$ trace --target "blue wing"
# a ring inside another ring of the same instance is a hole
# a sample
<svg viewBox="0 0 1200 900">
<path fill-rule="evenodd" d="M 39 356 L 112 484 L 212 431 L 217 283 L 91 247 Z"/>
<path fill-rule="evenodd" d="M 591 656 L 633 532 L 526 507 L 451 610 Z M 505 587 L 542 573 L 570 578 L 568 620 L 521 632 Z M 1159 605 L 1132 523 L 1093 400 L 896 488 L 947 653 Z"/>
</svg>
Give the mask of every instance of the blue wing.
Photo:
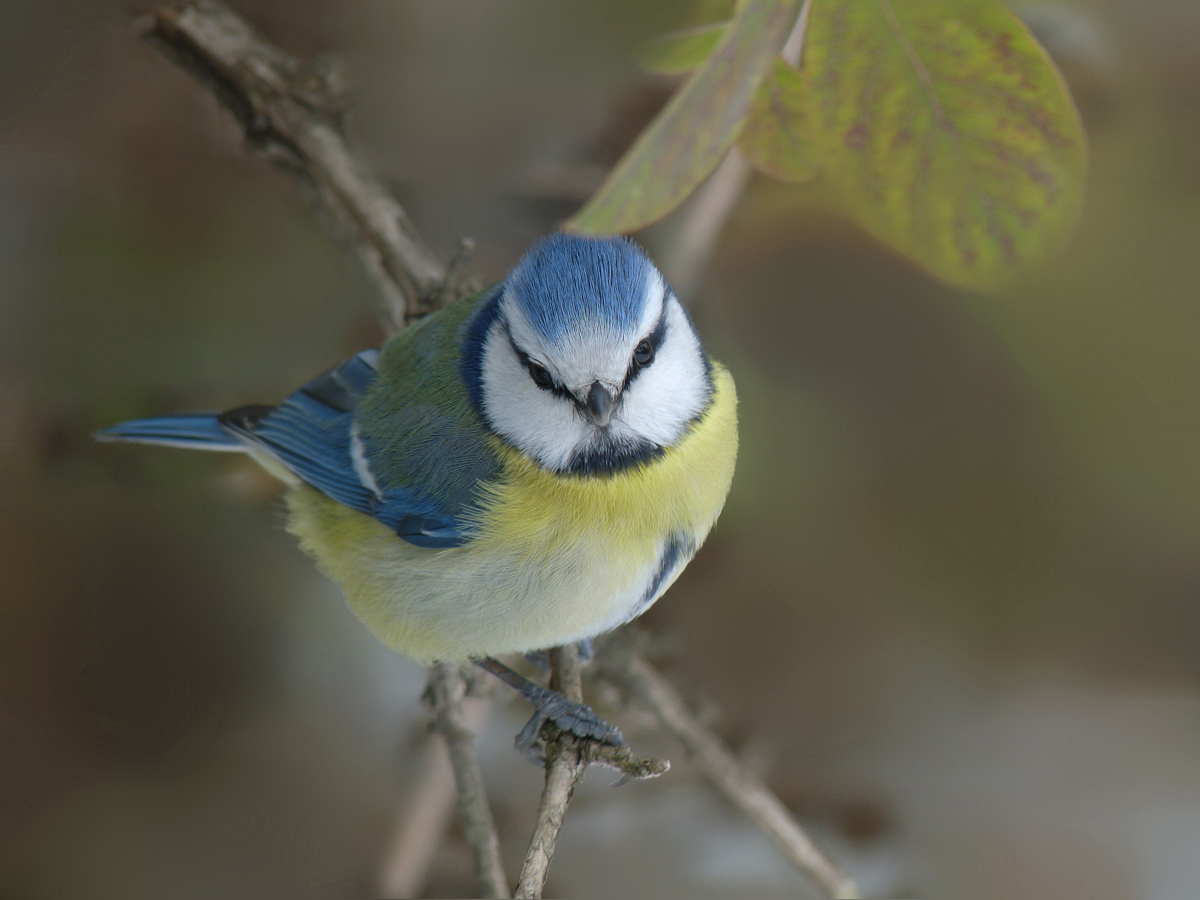
<svg viewBox="0 0 1200 900">
<path fill-rule="evenodd" d="M 101 441 L 123 441 L 195 449 L 235 452 L 245 452 L 246 445 L 222 425 L 218 413 L 189 413 L 127 421 L 94 433 L 94 437 Z"/>
<path fill-rule="evenodd" d="M 440 508 L 420 491 L 410 487 L 381 487 L 374 475 L 354 418 L 358 405 L 375 379 L 378 351 L 367 350 L 302 387 L 277 407 L 241 407 L 220 416 L 221 425 L 250 445 L 261 448 L 304 481 L 341 503 L 376 518 L 413 545 L 430 548 L 459 547 L 469 536 L 457 517 Z"/>
<path fill-rule="evenodd" d="M 375 378 L 379 351 L 372 349 L 361 353 L 302 387 L 277 407 L 257 405 L 240 407 L 222 414 L 192 413 L 125 422 L 97 433 L 97 439 L 145 443 L 210 450 L 243 451 L 249 446 L 263 451 L 301 479 L 337 501 L 380 520 L 408 542 L 420 547 L 439 548 L 459 546 L 470 537 L 456 510 L 432 499 L 437 489 L 423 491 L 403 486 L 381 487 L 373 475 L 355 421 L 355 410 Z M 452 447 L 434 448 L 444 457 Z"/>
<path fill-rule="evenodd" d="M 458 546 L 470 539 L 469 513 L 478 499 L 478 485 L 499 473 L 499 463 L 489 443 L 487 430 L 474 410 L 457 363 L 464 343 L 470 343 L 475 312 L 495 298 L 495 290 L 459 301 L 395 337 L 382 351 L 367 350 L 308 383 L 278 406 L 245 406 L 222 414 L 200 413 L 125 422 L 97 434 L 98 438 L 218 450 L 252 450 L 266 454 L 303 481 L 342 504 L 378 519 L 411 544 L 432 549 Z"/>
</svg>

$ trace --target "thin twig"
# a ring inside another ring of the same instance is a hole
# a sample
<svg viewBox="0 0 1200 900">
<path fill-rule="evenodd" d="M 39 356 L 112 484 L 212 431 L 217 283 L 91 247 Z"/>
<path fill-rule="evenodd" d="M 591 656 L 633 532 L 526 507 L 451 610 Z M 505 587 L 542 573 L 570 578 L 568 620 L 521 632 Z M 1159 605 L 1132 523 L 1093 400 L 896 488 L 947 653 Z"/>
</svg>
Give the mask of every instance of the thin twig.
<svg viewBox="0 0 1200 900">
<path fill-rule="evenodd" d="M 811 0 L 805 0 L 792 31 L 780 52 L 781 57 L 792 66 L 796 67 L 800 65 L 811 5 Z"/>
<path fill-rule="evenodd" d="M 855 881 L 822 853 L 779 800 L 762 782 L 745 769 L 724 744 L 689 713 L 680 696 L 656 668 L 627 649 L 624 653 L 601 654 L 603 674 L 649 708 L 697 760 L 708 778 L 720 791 L 771 836 L 800 871 L 817 883 L 830 897 L 851 898 L 859 896 Z M 734 147 L 690 203 L 668 257 L 669 273 L 678 290 L 686 294 L 695 288 L 716 242 L 746 186 L 752 171 L 749 161 Z M 811 2 L 806 0 L 780 55 L 794 67 L 801 62 Z"/>
<path fill-rule="evenodd" d="M 183 0 L 155 10 L 138 23 L 144 38 L 206 85 L 239 122 L 250 148 L 300 179 L 321 208 L 336 225 L 340 237 L 351 242 L 383 296 L 396 329 L 426 312 L 445 282 L 445 268 L 421 238 L 405 212 L 376 175 L 349 149 L 341 128 L 347 90 L 339 71 L 330 65 L 300 62 L 269 43 L 233 12 L 215 0 Z"/>
<path fill-rule="evenodd" d="M 416 897 L 422 894 L 434 858 L 444 839 L 454 814 L 456 796 L 454 774 L 444 743 L 428 733 L 415 756 L 410 777 L 411 788 L 402 805 L 402 815 L 383 855 L 378 882 L 378 897 Z"/>
<path fill-rule="evenodd" d="M 613 652 L 607 646 L 598 659 L 603 676 L 649 709 L 692 755 L 705 775 L 717 789 L 773 839 L 797 868 L 822 888 L 828 896 L 836 898 L 855 898 L 860 896 L 855 882 L 819 849 L 782 803 L 760 780 L 745 769 L 730 750 L 709 730 L 687 711 L 684 701 L 674 688 L 652 665 L 631 652 Z"/>
<path fill-rule="evenodd" d="M 546 741 L 545 783 L 537 818 L 515 894 L 515 898 L 541 898 L 550 864 L 570 799 L 588 764 L 580 750 L 579 741 L 570 735 L 560 734 Z M 551 686 L 570 700 L 582 701 L 581 671 L 578 650 L 575 644 L 554 648 L 550 652 L 552 671 Z"/>
<path fill-rule="evenodd" d="M 540 898 L 568 806 L 575 789 L 590 764 L 600 764 L 620 771 L 625 779 L 641 779 L 657 777 L 669 769 L 669 761 L 643 758 L 632 753 L 628 747 L 617 747 L 590 740 L 583 740 L 557 729 L 552 721 L 541 726 L 545 749 L 545 782 L 531 839 L 514 898 Z M 582 701 L 581 665 L 577 645 L 571 644 L 550 650 L 551 670 L 551 687 L 570 700 Z"/>
<path fill-rule="evenodd" d="M 343 239 L 351 242 L 383 297 L 395 330 L 456 295 L 461 266 L 449 278 L 447 270 L 423 241 L 403 209 L 381 181 L 350 149 L 341 128 L 348 90 L 339 70 L 325 62 L 298 61 L 271 44 L 228 8 L 215 0 L 183 0 L 155 10 L 137 23 L 143 38 L 207 86 L 240 124 L 250 149 L 296 177 Z M 446 738 L 457 787 L 464 832 L 475 854 L 484 896 L 505 897 L 509 888 L 499 861 L 498 841 L 470 736 L 474 722 L 461 708 L 462 680 L 454 669 L 435 670 L 430 680 L 438 728 Z M 443 768 L 428 749 L 418 770 L 432 781 L 414 796 L 413 828 L 401 829 L 400 844 L 390 855 L 385 877 L 388 887 L 403 889 L 422 877 L 436 844 L 428 832 L 444 833 L 448 791 Z M 469 248 L 464 243 L 460 256 L 464 261 Z"/>
<path fill-rule="evenodd" d="M 500 855 L 499 839 L 488 802 L 482 772 L 474 747 L 474 736 L 466 721 L 462 707 L 466 686 L 458 666 L 441 662 L 431 669 L 427 691 L 434 714 L 434 727 L 445 739 L 457 788 L 458 809 L 464 835 L 474 854 L 481 898 L 508 898 L 509 890 Z"/>
<path fill-rule="evenodd" d="M 466 296 L 482 289 L 481 285 L 465 273 L 469 265 L 475 250 L 475 244 L 472 238 L 463 237 L 459 239 L 454 252 L 446 268 L 443 284 L 430 301 L 430 311 L 436 310 L 462 296 Z"/>
<path fill-rule="evenodd" d="M 409 780 L 412 787 L 402 806 L 402 815 L 391 840 L 387 842 L 379 877 L 379 897 L 415 897 L 422 893 L 434 858 L 442 843 L 456 810 L 456 779 L 447 745 L 430 730 L 423 735 L 424 741 L 417 750 Z M 470 696 L 470 691 L 462 700 L 462 722 L 468 732 L 477 733 L 485 726 L 494 707 L 488 699 Z M 491 844 L 490 835 L 481 839 L 481 844 Z"/>
<path fill-rule="evenodd" d="M 706 263 L 738 200 L 742 195 L 752 173 L 752 165 L 737 148 L 732 147 L 719 166 L 688 202 L 680 227 L 662 259 L 664 272 L 681 297 L 693 297 L 703 275 Z"/>
<path fill-rule="evenodd" d="M 249 148 L 298 178 L 344 239 L 351 241 L 386 303 L 397 330 L 458 293 L 458 265 L 448 273 L 379 178 L 350 151 L 340 126 L 347 92 L 336 69 L 292 58 L 269 43 L 217 0 L 180 0 L 143 18 L 139 28 L 146 39 L 208 87 L 241 125 Z M 677 694 L 648 664 L 636 659 L 624 667 L 606 663 L 606 675 L 646 703 L 699 759 L 714 782 L 778 840 L 792 859 L 837 897 L 857 896 L 852 882 L 818 852 L 773 794 L 739 767 L 733 755 L 687 714 Z M 507 885 L 499 860 L 497 838 L 471 737 L 471 719 L 462 709 L 462 676 L 455 667 L 439 666 L 431 673 L 430 686 L 438 729 L 446 738 L 465 835 L 475 855 L 484 896 L 506 897 Z M 666 771 L 666 761 L 638 758 L 627 749 L 580 741 L 546 725 L 547 779 L 517 897 L 540 897 L 571 794 L 589 763 L 608 765 L 633 778 L 653 777 Z M 733 151 L 692 204 L 671 270 L 677 280 L 695 280 L 750 175 L 745 160 Z M 391 859 L 389 892 L 412 887 L 426 869 L 437 840 L 419 834 L 422 824 L 438 834 L 444 831 L 448 791 L 430 752 L 418 772 L 439 783 L 414 798 L 415 810 Z M 581 697 L 577 650 L 572 646 L 550 651 L 561 690 L 574 700 Z M 805 16 L 803 12 L 784 52 L 801 46 Z"/>
<path fill-rule="evenodd" d="M 715 787 L 770 835 L 799 870 L 818 884 L 830 897 L 851 898 L 859 896 L 855 881 L 822 853 L 779 800 L 761 781 L 746 770 L 724 744 L 689 713 L 680 696 L 658 670 L 626 648 L 626 653 L 601 654 L 602 672 L 613 682 L 647 706 L 697 760 Z M 690 293 L 698 283 L 706 261 L 749 180 L 752 165 L 734 147 L 690 203 L 668 257 L 669 273 L 679 291 Z M 795 67 L 801 61 L 811 2 L 806 0 L 780 55 Z"/>
</svg>

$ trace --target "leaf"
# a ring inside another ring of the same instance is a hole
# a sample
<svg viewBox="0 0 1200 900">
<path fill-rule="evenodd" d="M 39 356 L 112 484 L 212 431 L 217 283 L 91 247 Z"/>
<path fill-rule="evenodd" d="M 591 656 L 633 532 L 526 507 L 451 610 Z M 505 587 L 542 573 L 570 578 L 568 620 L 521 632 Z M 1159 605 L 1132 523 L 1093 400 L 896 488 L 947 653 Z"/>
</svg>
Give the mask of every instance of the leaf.
<svg viewBox="0 0 1200 900">
<path fill-rule="evenodd" d="M 800 0 L 748 0 L 731 22 L 725 37 L 711 57 L 691 76 L 623 156 L 594 197 L 563 227 L 586 234 L 632 232 L 659 220 L 680 204 L 717 166 L 738 135 L 758 84 L 787 38 L 797 18 Z"/>
<path fill-rule="evenodd" d="M 770 71 L 760 84 L 750 108 L 745 125 L 737 142 L 740 150 L 762 173 L 779 180 L 797 183 L 809 181 L 817 176 L 818 168 L 810 113 L 808 107 L 810 87 L 803 73 L 782 59 L 776 59 Z"/>
<path fill-rule="evenodd" d="M 729 22 L 719 22 L 670 32 L 652 40 L 643 47 L 638 56 L 639 64 L 647 71 L 658 74 L 681 74 L 695 69 L 709 57 L 725 36 Z"/>
<path fill-rule="evenodd" d="M 995 0 L 813 0 L 803 61 L 813 93 L 810 101 L 823 169 L 848 213 L 871 233 L 946 281 L 976 289 L 991 288 L 1060 245 L 1070 233 L 1081 209 L 1087 145 L 1078 114 L 1057 69 L 1021 23 Z"/>
</svg>

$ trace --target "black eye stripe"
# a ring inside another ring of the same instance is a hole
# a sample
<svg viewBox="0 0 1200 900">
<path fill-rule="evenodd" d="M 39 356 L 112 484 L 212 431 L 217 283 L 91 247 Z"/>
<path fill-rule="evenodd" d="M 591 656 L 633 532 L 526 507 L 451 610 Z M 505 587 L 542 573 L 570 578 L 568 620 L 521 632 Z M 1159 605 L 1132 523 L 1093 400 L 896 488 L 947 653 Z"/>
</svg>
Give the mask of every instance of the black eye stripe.
<svg viewBox="0 0 1200 900">
<path fill-rule="evenodd" d="M 521 365 L 525 369 L 536 386 L 540 389 L 573 402 L 575 399 L 571 393 L 552 379 L 548 384 L 540 381 L 537 373 L 539 370 L 549 377 L 549 372 L 541 364 L 536 362 L 523 350 L 516 344 L 506 322 L 505 327 L 511 346 Z"/>
<path fill-rule="evenodd" d="M 621 389 L 623 393 L 643 369 L 649 368 L 657 357 L 657 353 L 665 337 L 668 306 L 672 296 L 668 294 L 664 299 L 663 309 L 652 331 L 644 340 L 649 342 L 652 353 L 649 361 L 644 364 L 639 365 L 635 360 L 631 360 Z"/>
<path fill-rule="evenodd" d="M 631 359 L 620 393 L 624 392 L 641 371 L 652 366 L 666 334 L 666 322 L 670 302 L 675 299 L 673 294 L 668 293 L 664 298 L 663 307 L 651 333 L 640 341 L 639 345 L 644 341 L 650 342 L 651 356 L 646 363 L 640 364 Z M 537 387 L 571 402 L 577 402 L 576 398 L 565 388 L 553 380 L 547 385 L 538 380 L 538 370 L 549 374 L 541 364 L 536 362 L 522 349 L 515 342 L 509 324 L 505 321 L 504 326 L 511 347 L 518 360 Z"/>
</svg>

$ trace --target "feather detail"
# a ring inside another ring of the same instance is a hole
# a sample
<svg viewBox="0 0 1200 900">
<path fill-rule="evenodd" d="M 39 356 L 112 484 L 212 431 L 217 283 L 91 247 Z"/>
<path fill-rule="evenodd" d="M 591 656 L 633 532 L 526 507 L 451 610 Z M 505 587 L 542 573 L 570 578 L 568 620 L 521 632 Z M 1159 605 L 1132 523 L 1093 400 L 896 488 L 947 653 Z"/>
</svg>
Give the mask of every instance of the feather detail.
<svg viewBox="0 0 1200 900">
<path fill-rule="evenodd" d="M 194 449 L 229 452 L 246 452 L 246 447 L 238 438 L 223 426 L 216 413 L 193 413 L 172 415 L 127 421 L 95 433 L 94 438 L 100 441 L 122 441 Z"/>
<path fill-rule="evenodd" d="M 396 540 L 392 530 L 303 486 L 289 492 L 289 529 L 322 570 L 342 587 L 354 612 L 388 645 L 420 660 L 461 660 L 480 655 L 527 651 L 603 634 L 645 609 L 667 589 L 708 534 L 722 508 L 731 482 L 737 451 L 736 392 L 727 370 L 713 363 L 713 398 L 707 410 L 677 444 L 649 464 L 603 477 L 560 475 L 541 468 L 518 451 L 492 438 L 503 468 L 488 484 L 468 523 L 473 537 L 455 548 L 432 553 Z"/>
</svg>

